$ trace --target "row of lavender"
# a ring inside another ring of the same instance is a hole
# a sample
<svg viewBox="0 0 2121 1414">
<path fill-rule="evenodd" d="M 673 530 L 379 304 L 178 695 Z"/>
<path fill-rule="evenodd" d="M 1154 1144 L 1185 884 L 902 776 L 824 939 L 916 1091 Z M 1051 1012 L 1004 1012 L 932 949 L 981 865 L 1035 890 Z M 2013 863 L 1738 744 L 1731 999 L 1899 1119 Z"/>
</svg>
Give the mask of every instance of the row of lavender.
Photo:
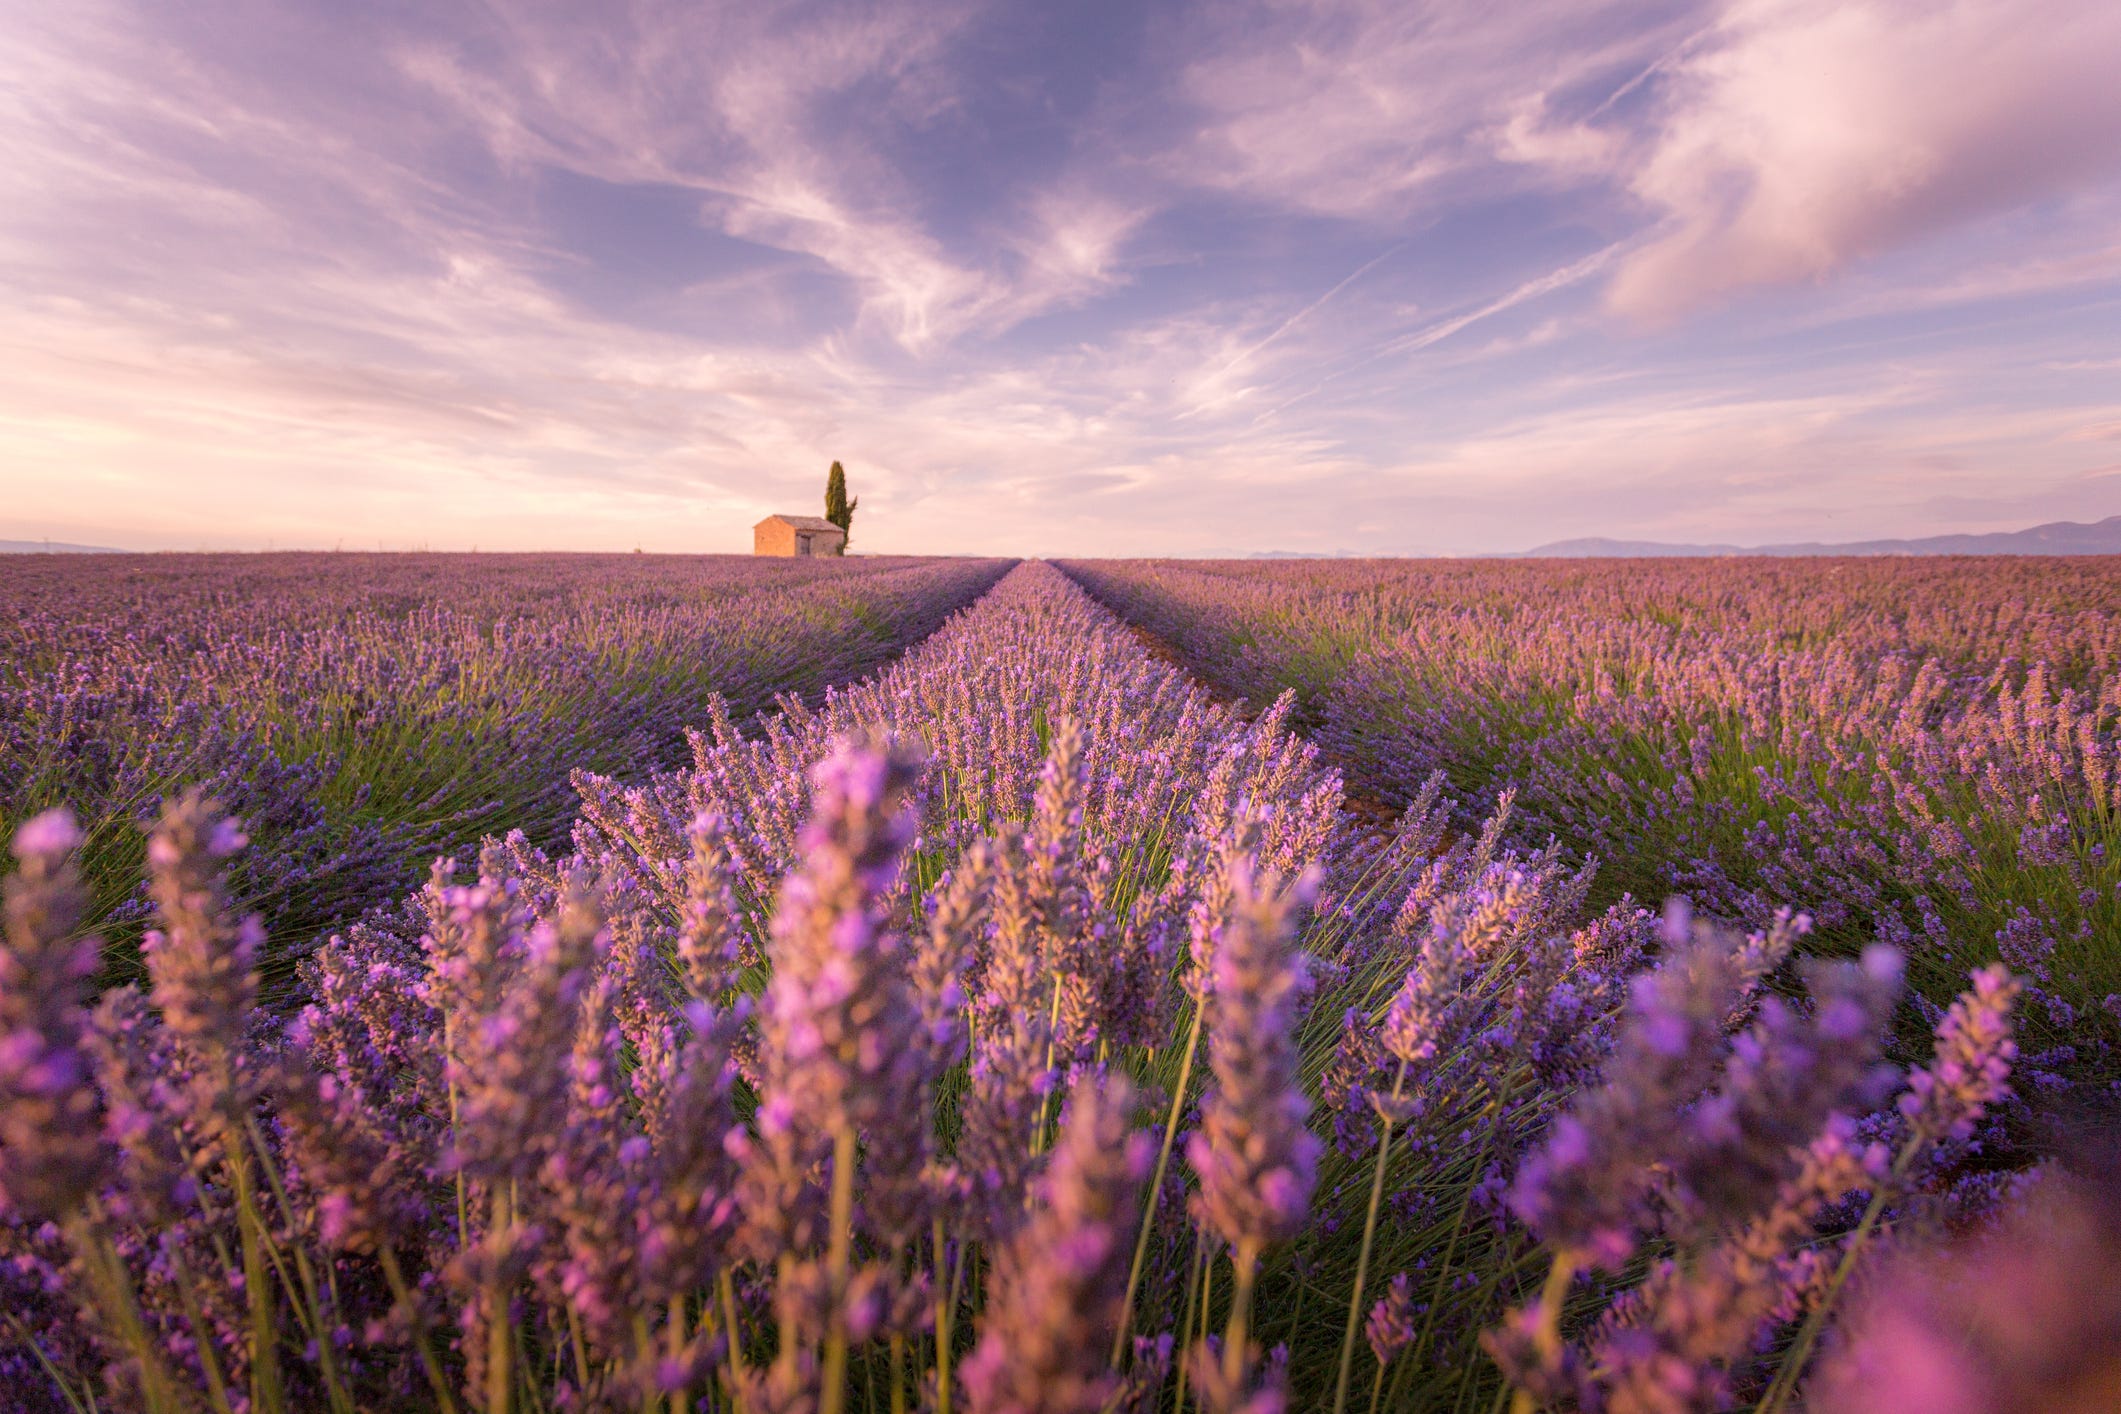
<svg viewBox="0 0 2121 1414">
<path fill-rule="evenodd" d="M 1370 788 L 1403 801 L 1440 769 L 1474 816 L 1513 791 L 1522 833 L 1599 859 L 1608 889 L 1689 896 L 1704 911 L 1762 926 L 1785 901 L 1813 911 L 1822 944 L 1852 952 L 1874 936 L 1902 947 L 1933 1016 L 1971 966 L 2001 958 L 2032 984 L 2030 1071 L 2045 1082 L 2112 1071 L 2121 937 L 2121 561 L 1991 560 L 1250 563 L 1086 562 L 1066 568 L 1099 599 L 1169 641 L 1203 675 L 1262 704 L 1293 689 L 1301 722 Z"/>
<path fill-rule="evenodd" d="M 1453 844 L 1435 783 L 1384 838 L 1348 826 L 1337 779 L 1273 712 L 1249 726 L 1209 701 L 1049 566 L 1027 565 L 887 672 L 741 739 L 721 716 L 686 768 L 632 787 L 585 775 L 573 853 L 553 859 L 516 834 L 325 948 L 305 969 L 313 1003 L 284 1026 L 255 1006 L 259 924 L 234 918 L 217 880 L 242 847 L 237 829 L 195 800 L 171 808 L 147 852 L 157 910 L 144 994 L 124 987 L 87 1009 L 70 820 L 51 812 L 17 832 L 0 973 L 0 1296 L 8 1389 L 55 1408 L 436 1409 L 1267 1411 L 1295 1408 L 1783 1409 L 1801 1390 L 1815 1408 L 1871 1407 L 1982 1314 L 1880 1280 L 1868 1316 L 1837 1338 L 1845 1288 L 1944 1211 L 2011 1185 L 1957 1175 L 2009 1085 L 2012 980 L 1991 969 L 1939 1024 L 1934 1059 L 1904 1075 L 1878 1058 L 1901 967 L 1892 949 L 1802 969 L 1801 1001 L 1764 995 L 1804 922 L 1743 938 L 1625 904 L 1589 910 L 1590 875 L 1553 852 L 1512 851 L 1506 810 Z M 1963 1364 L 1961 1390 L 2031 1369 L 2052 1392 L 2086 1350 L 2081 1302 L 2016 1360 Z M 2034 1223 L 2035 1270 L 2066 1285 L 2097 1245 L 2050 1250 Z M 2069 1179 L 2047 1178 L 2032 1197 L 2085 1215 Z"/>
<path fill-rule="evenodd" d="M 517 827 L 546 842 L 562 836 L 574 811 L 569 775 L 576 768 L 637 771 L 683 759 L 683 731 L 718 693 L 740 713 L 868 671 L 994 583 L 1003 563 L 892 560 L 768 561 L 729 557 L 287 554 L 75 557 L 11 556 L 0 563 L 0 827 L 65 801 L 81 816 L 93 922 L 114 939 L 135 940 L 149 905 L 140 890 L 141 828 L 179 786 L 203 785 L 243 817 L 252 841 L 235 886 L 274 920 L 274 952 L 285 952 L 394 893 L 436 853 L 473 845 L 484 831 Z"/>
</svg>

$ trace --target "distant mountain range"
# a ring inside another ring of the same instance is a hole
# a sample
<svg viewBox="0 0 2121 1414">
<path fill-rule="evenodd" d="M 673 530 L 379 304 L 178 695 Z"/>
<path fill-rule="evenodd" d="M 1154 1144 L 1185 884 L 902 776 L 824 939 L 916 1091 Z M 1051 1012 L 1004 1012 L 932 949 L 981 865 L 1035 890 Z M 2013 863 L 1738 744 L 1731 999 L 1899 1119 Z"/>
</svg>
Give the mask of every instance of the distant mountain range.
<svg viewBox="0 0 2121 1414">
<path fill-rule="evenodd" d="M 113 547 L 87 545 L 50 541 L 0 540 L 0 554 L 11 553 L 126 553 Z"/>
<path fill-rule="evenodd" d="M 1494 558 L 1582 558 L 1633 557 L 2023 555 L 2121 555 L 2121 514 L 2092 523 L 2058 521 L 2016 531 L 1838 543 L 1807 542 L 1747 547 L 1723 544 L 1678 544 L 1591 537 L 1552 542 L 1527 551 L 1504 554 Z"/>
</svg>

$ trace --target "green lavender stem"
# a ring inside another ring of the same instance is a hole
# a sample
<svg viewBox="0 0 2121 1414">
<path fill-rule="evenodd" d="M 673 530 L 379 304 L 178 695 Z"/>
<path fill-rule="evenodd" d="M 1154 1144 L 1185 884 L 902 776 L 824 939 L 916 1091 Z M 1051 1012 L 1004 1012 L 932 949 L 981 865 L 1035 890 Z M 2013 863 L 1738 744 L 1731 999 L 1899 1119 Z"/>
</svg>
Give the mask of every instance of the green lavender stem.
<svg viewBox="0 0 2121 1414">
<path fill-rule="evenodd" d="M 1202 1030 L 1202 1009 L 1196 1005 L 1178 1077 L 1173 1090 L 1158 1156 L 1151 1177 L 1122 1305 L 1120 1322 L 1109 1362 L 1117 1368 L 1132 1330 L 1133 1308 L 1149 1245 L 1157 1202 L 1167 1170 Z"/>
<path fill-rule="evenodd" d="M 827 1258 L 827 1273 L 833 1308 L 822 1359 L 820 1414 L 840 1414 L 845 1402 L 848 1347 L 845 1308 L 851 1259 L 852 1235 L 853 1182 L 857 1139 L 852 1128 L 842 1125 L 835 1137 L 830 1208 L 830 1233 Z"/>
<path fill-rule="evenodd" d="M 1225 1331 L 1223 1355 L 1223 1372 L 1226 1388 L 1236 1389 L 1245 1370 L 1247 1360 L 1248 1328 L 1251 1300 L 1256 1283 L 1260 1252 L 1257 1244 L 1247 1241 L 1233 1254 L 1234 1284 L 1231 1308 Z"/>
<path fill-rule="evenodd" d="M 1345 1414 L 1357 1336 L 1360 1325 L 1368 1273 L 1393 1136 L 1393 1125 L 1389 1115 L 1381 1111 L 1379 1117 L 1381 1131 L 1356 1271 L 1353 1279 L 1335 1388 L 1333 1414 Z M 1391 1096 L 1394 1105 L 1401 1097 L 1407 1066 L 1403 1059 L 1399 1065 Z"/>
</svg>

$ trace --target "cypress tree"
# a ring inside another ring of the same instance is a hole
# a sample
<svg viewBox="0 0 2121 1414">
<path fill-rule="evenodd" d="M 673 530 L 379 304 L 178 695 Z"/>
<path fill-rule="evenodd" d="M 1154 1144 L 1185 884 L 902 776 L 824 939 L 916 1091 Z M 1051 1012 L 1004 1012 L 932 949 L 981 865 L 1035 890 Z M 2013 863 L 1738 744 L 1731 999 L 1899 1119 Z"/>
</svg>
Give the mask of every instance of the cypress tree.
<svg viewBox="0 0 2121 1414">
<path fill-rule="evenodd" d="M 838 553 L 843 554 L 851 539 L 851 525 L 854 513 L 858 506 L 858 498 L 850 499 L 847 494 L 845 473 L 841 463 L 835 460 L 830 467 L 825 495 L 825 519 L 842 529 L 843 537 Z"/>
</svg>

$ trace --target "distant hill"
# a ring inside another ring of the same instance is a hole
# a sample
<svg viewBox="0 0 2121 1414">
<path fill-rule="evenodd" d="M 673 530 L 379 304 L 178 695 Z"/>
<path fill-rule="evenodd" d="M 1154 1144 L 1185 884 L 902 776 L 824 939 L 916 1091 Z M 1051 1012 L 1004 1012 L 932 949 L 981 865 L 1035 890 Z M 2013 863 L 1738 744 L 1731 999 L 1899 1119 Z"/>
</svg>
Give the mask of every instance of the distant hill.
<svg viewBox="0 0 2121 1414">
<path fill-rule="evenodd" d="M 1275 550 L 1246 552 L 1243 558 L 1270 560 L 1306 559 L 1364 558 L 1364 552 L 1342 549 L 1330 551 L 1295 551 Z"/>
<path fill-rule="evenodd" d="M 2057 521 L 2017 531 L 1839 543 L 1807 542 L 1747 547 L 1724 544 L 1677 544 L 1592 537 L 1558 541 L 1499 558 L 1707 557 L 1748 555 L 1792 557 L 1817 556 L 2026 555 L 2121 555 L 2121 514 L 2092 523 Z"/>
<path fill-rule="evenodd" d="M 113 547 L 86 545 L 49 541 L 0 540 L 0 554 L 9 553 L 126 553 Z"/>
</svg>

